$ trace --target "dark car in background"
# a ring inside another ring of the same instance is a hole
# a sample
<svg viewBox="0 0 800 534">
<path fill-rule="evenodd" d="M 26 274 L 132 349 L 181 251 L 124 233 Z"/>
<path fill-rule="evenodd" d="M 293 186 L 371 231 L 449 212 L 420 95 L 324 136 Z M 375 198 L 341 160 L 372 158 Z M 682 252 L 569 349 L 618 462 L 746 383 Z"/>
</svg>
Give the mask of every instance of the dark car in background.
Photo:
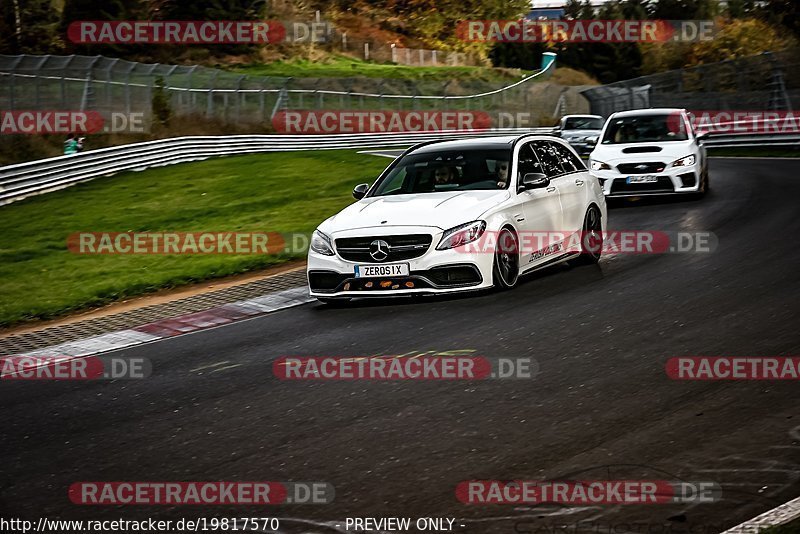
<svg viewBox="0 0 800 534">
<path fill-rule="evenodd" d="M 567 141 L 579 154 L 584 155 L 589 154 L 596 144 L 605 122 L 604 117 L 597 115 L 564 115 L 555 130 L 555 134 Z"/>
</svg>

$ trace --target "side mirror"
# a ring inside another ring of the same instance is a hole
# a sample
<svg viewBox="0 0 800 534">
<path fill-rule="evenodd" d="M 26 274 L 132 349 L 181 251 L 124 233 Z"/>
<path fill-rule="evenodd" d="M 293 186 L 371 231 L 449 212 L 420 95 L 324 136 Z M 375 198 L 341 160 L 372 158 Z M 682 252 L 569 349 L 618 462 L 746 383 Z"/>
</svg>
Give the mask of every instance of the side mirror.
<svg viewBox="0 0 800 534">
<path fill-rule="evenodd" d="M 585 140 L 587 147 L 592 147 L 596 146 L 598 140 L 598 136 L 593 136 L 589 137 L 586 137 Z"/>
<path fill-rule="evenodd" d="M 542 173 L 526 173 L 523 177 L 521 187 L 520 185 L 520 190 L 536 189 L 541 188 L 547 187 L 550 183 L 550 179 L 546 175 Z"/>
<path fill-rule="evenodd" d="M 358 200 L 362 199 L 366 194 L 369 188 L 370 184 L 367 183 L 357 184 L 353 190 L 353 197 Z"/>
<path fill-rule="evenodd" d="M 703 141 L 709 139 L 711 134 L 709 134 L 711 133 L 706 131 L 706 132 L 699 133 L 697 136 L 697 140 L 699 141 Z"/>
</svg>

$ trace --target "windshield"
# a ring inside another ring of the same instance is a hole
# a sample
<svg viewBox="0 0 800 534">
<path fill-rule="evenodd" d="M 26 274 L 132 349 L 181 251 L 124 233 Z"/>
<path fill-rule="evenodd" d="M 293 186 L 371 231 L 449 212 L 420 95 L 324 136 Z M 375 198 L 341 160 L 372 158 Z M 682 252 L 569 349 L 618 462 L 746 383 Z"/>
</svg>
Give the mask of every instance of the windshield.
<svg viewBox="0 0 800 534">
<path fill-rule="evenodd" d="M 507 188 L 511 157 L 511 149 L 495 149 L 477 148 L 410 154 L 403 157 L 379 183 L 371 196 L 378 196 L 471 190 L 497 190 Z"/>
<path fill-rule="evenodd" d="M 563 129 L 566 130 L 580 130 L 585 129 L 594 130 L 598 130 L 602 129 L 605 119 L 593 117 L 571 117 L 566 119 Z"/>
<path fill-rule="evenodd" d="M 688 137 L 683 118 L 678 114 L 664 114 L 658 115 L 622 117 L 610 120 L 601 144 L 615 144 L 649 142 L 678 141 L 686 141 Z"/>
</svg>

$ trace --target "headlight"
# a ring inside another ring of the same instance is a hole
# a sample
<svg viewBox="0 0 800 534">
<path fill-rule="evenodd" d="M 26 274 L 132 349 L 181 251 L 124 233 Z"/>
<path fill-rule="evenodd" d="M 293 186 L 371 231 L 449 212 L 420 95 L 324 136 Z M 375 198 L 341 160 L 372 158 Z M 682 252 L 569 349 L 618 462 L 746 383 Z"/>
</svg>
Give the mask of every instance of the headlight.
<svg viewBox="0 0 800 534">
<path fill-rule="evenodd" d="M 315 230 L 312 235 L 310 243 L 310 249 L 317 253 L 328 256 L 333 256 L 334 254 L 330 239 L 327 235 L 317 230 Z"/>
<path fill-rule="evenodd" d="M 602 162 L 595 160 L 591 160 L 590 163 L 590 169 L 593 170 L 597 171 L 602 170 L 610 170 L 611 166 L 603 162 Z"/>
<path fill-rule="evenodd" d="M 689 155 L 675 161 L 670 165 L 674 167 L 687 166 L 694 165 L 696 159 L 694 155 Z"/>
<path fill-rule="evenodd" d="M 480 238 L 486 228 L 486 223 L 483 221 L 476 221 L 460 225 L 445 231 L 439 244 L 437 245 L 436 250 L 444 250 L 461 246 L 472 242 Z"/>
</svg>

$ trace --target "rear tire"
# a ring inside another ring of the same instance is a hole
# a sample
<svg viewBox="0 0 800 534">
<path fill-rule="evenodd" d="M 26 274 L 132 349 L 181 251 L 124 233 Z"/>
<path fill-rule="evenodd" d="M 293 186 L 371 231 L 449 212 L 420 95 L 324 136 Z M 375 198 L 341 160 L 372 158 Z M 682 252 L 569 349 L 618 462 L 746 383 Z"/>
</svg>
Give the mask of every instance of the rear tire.
<svg viewBox="0 0 800 534">
<path fill-rule="evenodd" d="M 498 235 L 497 244 L 497 249 L 494 256 L 493 273 L 493 283 L 495 288 L 501 290 L 507 290 L 513 288 L 517 283 L 519 276 L 519 250 L 517 237 L 515 233 L 508 228 L 503 228 Z"/>
<path fill-rule="evenodd" d="M 603 241 L 601 215 L 599 209 L 595 206 L 590 206 L 586 213 L 580 237 L 580 243 L 581 253 L 575 258 L 567 262 L 571 265 L 574 266 L 597 264 L 602 254 Z"/>
</svg>

